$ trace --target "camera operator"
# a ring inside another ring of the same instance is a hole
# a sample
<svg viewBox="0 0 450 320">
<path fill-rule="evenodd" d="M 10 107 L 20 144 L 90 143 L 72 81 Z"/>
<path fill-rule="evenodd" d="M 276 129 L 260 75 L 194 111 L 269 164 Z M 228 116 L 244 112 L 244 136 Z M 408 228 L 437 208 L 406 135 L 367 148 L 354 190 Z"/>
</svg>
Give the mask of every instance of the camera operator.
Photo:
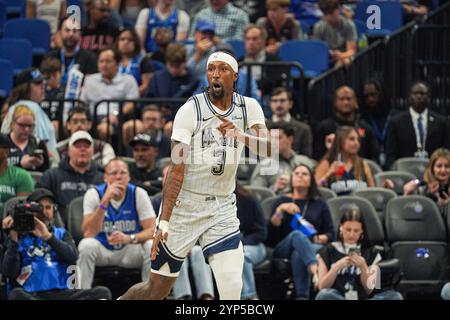
<svg viewBox="0 0 450 320">
<path fill-rule="evenodd" d="M 109 289 L 102 287 L 86 290 L 76 290 L 70 288 L 76 286 L 75 266 L 78 255 L 77 249 L 71 235 L 65 228 L 56 226 L 55 219 L 55 197 L 48 189 L 37 189 L 27 198 L 27 202 L 16 205 L 13 215 L 5 218 L 2 223 L 4 229 L 9 230 L 5 255 L 3 261 L 3 274 L 17 285 L 9 294 L 9 300 L 57 300 L 80 299 L 112 299 Z M 30 220 L 25 215 L 33 215 L 34 227 L 23 221 Z"/>
<path fill-rule="evenodd" d="M 35 125 L 35 116 L 32 110 L 25 105 L 18 105 L 15 109 L 11 124 L 11 131 L 9 136 L 13 145 L 9 157 L 10 164 L 18 166 L 30 171 L 40 171 L 42 172 L 48 169 L 50 165 L 48 151 L 45 142 L 33 136 Z"/>
</svg>

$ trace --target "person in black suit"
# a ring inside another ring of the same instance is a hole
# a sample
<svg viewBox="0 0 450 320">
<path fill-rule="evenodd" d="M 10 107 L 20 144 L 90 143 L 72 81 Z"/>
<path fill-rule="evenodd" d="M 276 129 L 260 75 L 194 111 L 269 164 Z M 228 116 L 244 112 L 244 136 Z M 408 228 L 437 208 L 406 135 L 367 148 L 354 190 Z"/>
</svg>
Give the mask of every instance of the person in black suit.
<svg viewBox="0 0 450 320">
<path fill-rule="evenodd" d="M 337 129 L 342 126 L 351 126 L 356 128 L 360 138 L 361 146 L 359 154 L 361 157 L 378 161 L 379 145 L 370 125 L 364 120 L 360 118 L 357 112 L 358 108 L 358 104 L 354 90 L 348 86 L 340 86 L 335 93 L 335 104 L 334 109 L 335 113 L 333 116 L 323 120 L 317 125 L 314 136 L 314 144 L 313 155 L 314 159 L 319 160 L 324 156 L 327 150 L 326 143 L 330 147 L 334 138 L 334 135 Z"/>
<path fill-rule="evenodd" d="M 450 148 L 450 126 L 447 119 L 429 109 L 431 99 L 428 85 L 423 82 L 416 82 L 411 87 L 408 99 L 409 109 L 394 116 L 389 124 L 386 143 L 387 166 L 391 166 L 395 160 L 404 157 L 417 157 L 428 158 L 434 150 L 441 147 Z"/>
</svg>

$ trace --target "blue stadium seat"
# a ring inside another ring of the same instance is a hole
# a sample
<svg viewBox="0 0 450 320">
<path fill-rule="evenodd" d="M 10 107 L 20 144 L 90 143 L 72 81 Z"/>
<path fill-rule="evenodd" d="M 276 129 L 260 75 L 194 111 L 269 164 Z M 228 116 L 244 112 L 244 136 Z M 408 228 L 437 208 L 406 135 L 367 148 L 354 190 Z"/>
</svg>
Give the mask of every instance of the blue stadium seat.
<svg viewBox="0 0 450 320">
<path fill-rule="evenodd" d="M 2 36 L 3 32 L 3 27 L 7 17 L 7 14 L 5 2 L 4 2 L 1 0 L 0 1 L 0 37 Z"/>
<path fill-rule="evenodd" d="M 13 15 L 17 17 L 25 17 L 26 15 L 26 0 L 7 0 L 5 1 L 6 7 L 6 11 L 8 16 Z"/>
<path fill-rule="evenodd" d="M 318 75 L 329 68 L 329 51 L 328 46 L 324 41 L 316 40 L 288 40 L 290 41 L 283 42 L 279 50 L 279 55 L 282 61 L 298 61 L 303 67 L 306 77 L 311 78 L 318 76 Z M 294 77 L 298 75 L 293 72 L 291 72 Z"/>
<path fill-rule="evenodd" d="M 364 22 L 373 14 L 367 12 L 368 7 L 373 6 L 378 6 L 380 10 L 381 29 L 368 29 L 366 26 L 366 31 L 365 33 L 369 36 L 385 36 L 390 34 L 402 26 L 403 22 L 403 10 L 402 5 L 400 1 L 370 1 L 366 1 L 358 2 L 356 8 L 354 19 L 360 20 Z"/>
<path fill-rule="evenodd" d="M 0 59 L 4 59 L 8 60 L 13 64 L 14 74 L 18 74 L 22 69 L 28 68 L 32 66 L 32 46 L 29 40 L 23 39 L 6 38 L 4 39 L 0 39 Z"/>
<path fill-rule="evenodd" d="M 17 18 L 19 19 L 15 19 L 9 20 L 5 23 L 4 30 L 4 38 L 26 38 L 31 42 L 32 46 L 32 51 L 33 55 L 42 55 L 48 52 L 50 48 L 50 27 L 47 21 L 39 19 Z"/>
<path fill-rule="evenodd" d="M 13 70 L 13 66 L 11 62 L 7 60 L 3 59 L 0 59 L 0 96 L 5 97 L 9 96 L 10 93 L 13 85 L 13 79 L 14 75 Z"/>
<path fill-rule="evenodd" d="M 232 48 L 234 52 L 234 54 L 237 60 L 238 59 L 243 58 L 245 55 L 245 46 L 244 41 L 240 40 L 227 40 L 226 43 L 230 45 Z"/>
</svg>

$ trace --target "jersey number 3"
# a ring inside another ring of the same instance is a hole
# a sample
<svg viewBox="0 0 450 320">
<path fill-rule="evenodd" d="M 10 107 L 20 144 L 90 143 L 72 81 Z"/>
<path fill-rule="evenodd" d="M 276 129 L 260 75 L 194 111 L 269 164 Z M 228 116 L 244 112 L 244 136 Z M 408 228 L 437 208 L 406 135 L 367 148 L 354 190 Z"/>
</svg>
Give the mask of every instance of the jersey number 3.
<svg viewBox="0 0 450 320">
<path fill-rule="evenodd" d="M 211 170 L 212 174 L 216 176 L 219 176 L 223 174 L 224 173 L 224 169 L 226 158 L 226 150 L 221 148 L 220 148 L 213 150 L 213 156 L 217 158 L 218 158 L 217 165 L 213 166 Z"/>
</svg>

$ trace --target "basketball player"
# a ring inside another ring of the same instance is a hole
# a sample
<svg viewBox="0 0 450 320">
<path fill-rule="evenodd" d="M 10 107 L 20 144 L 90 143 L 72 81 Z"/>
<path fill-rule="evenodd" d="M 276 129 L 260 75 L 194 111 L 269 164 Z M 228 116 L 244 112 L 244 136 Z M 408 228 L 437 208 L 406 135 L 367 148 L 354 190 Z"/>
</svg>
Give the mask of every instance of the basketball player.
<svg viewBox="0 0 450 320">
<path fill-rule="evenodd" d="M 137 284 L 128 290 L 120 299 L 162 299 L 168 295 L 184 260 L 191 248 L 199 241 L 205 257 L 210 265 L 214 274 L 219 294 L 221 299 L 239 299 L 242 286 L 242 274 L 244 257 L 242 244 L 240 240 L 239 223 L 236 213 L 236 198 L 234 194 L 236 172 L 244 145 L 248 146 L 252 152 L 265 156 L 270 156 L 270 143 L 267 135 L 264 117 L 261 107 L 254 99 L 242 96 L 233 90 L 238 76 L 238 64 L 234 57 L 227 53 L 218 51 L 212 54 L 207 61 L 207 77 L 209 86 L 205 92 L 191 97 L 178 111 L 174 121 L 172 139 L 172 160 L 164 186 L 162 207 L 151 253 L 151 281 Z"/>
</svg>

